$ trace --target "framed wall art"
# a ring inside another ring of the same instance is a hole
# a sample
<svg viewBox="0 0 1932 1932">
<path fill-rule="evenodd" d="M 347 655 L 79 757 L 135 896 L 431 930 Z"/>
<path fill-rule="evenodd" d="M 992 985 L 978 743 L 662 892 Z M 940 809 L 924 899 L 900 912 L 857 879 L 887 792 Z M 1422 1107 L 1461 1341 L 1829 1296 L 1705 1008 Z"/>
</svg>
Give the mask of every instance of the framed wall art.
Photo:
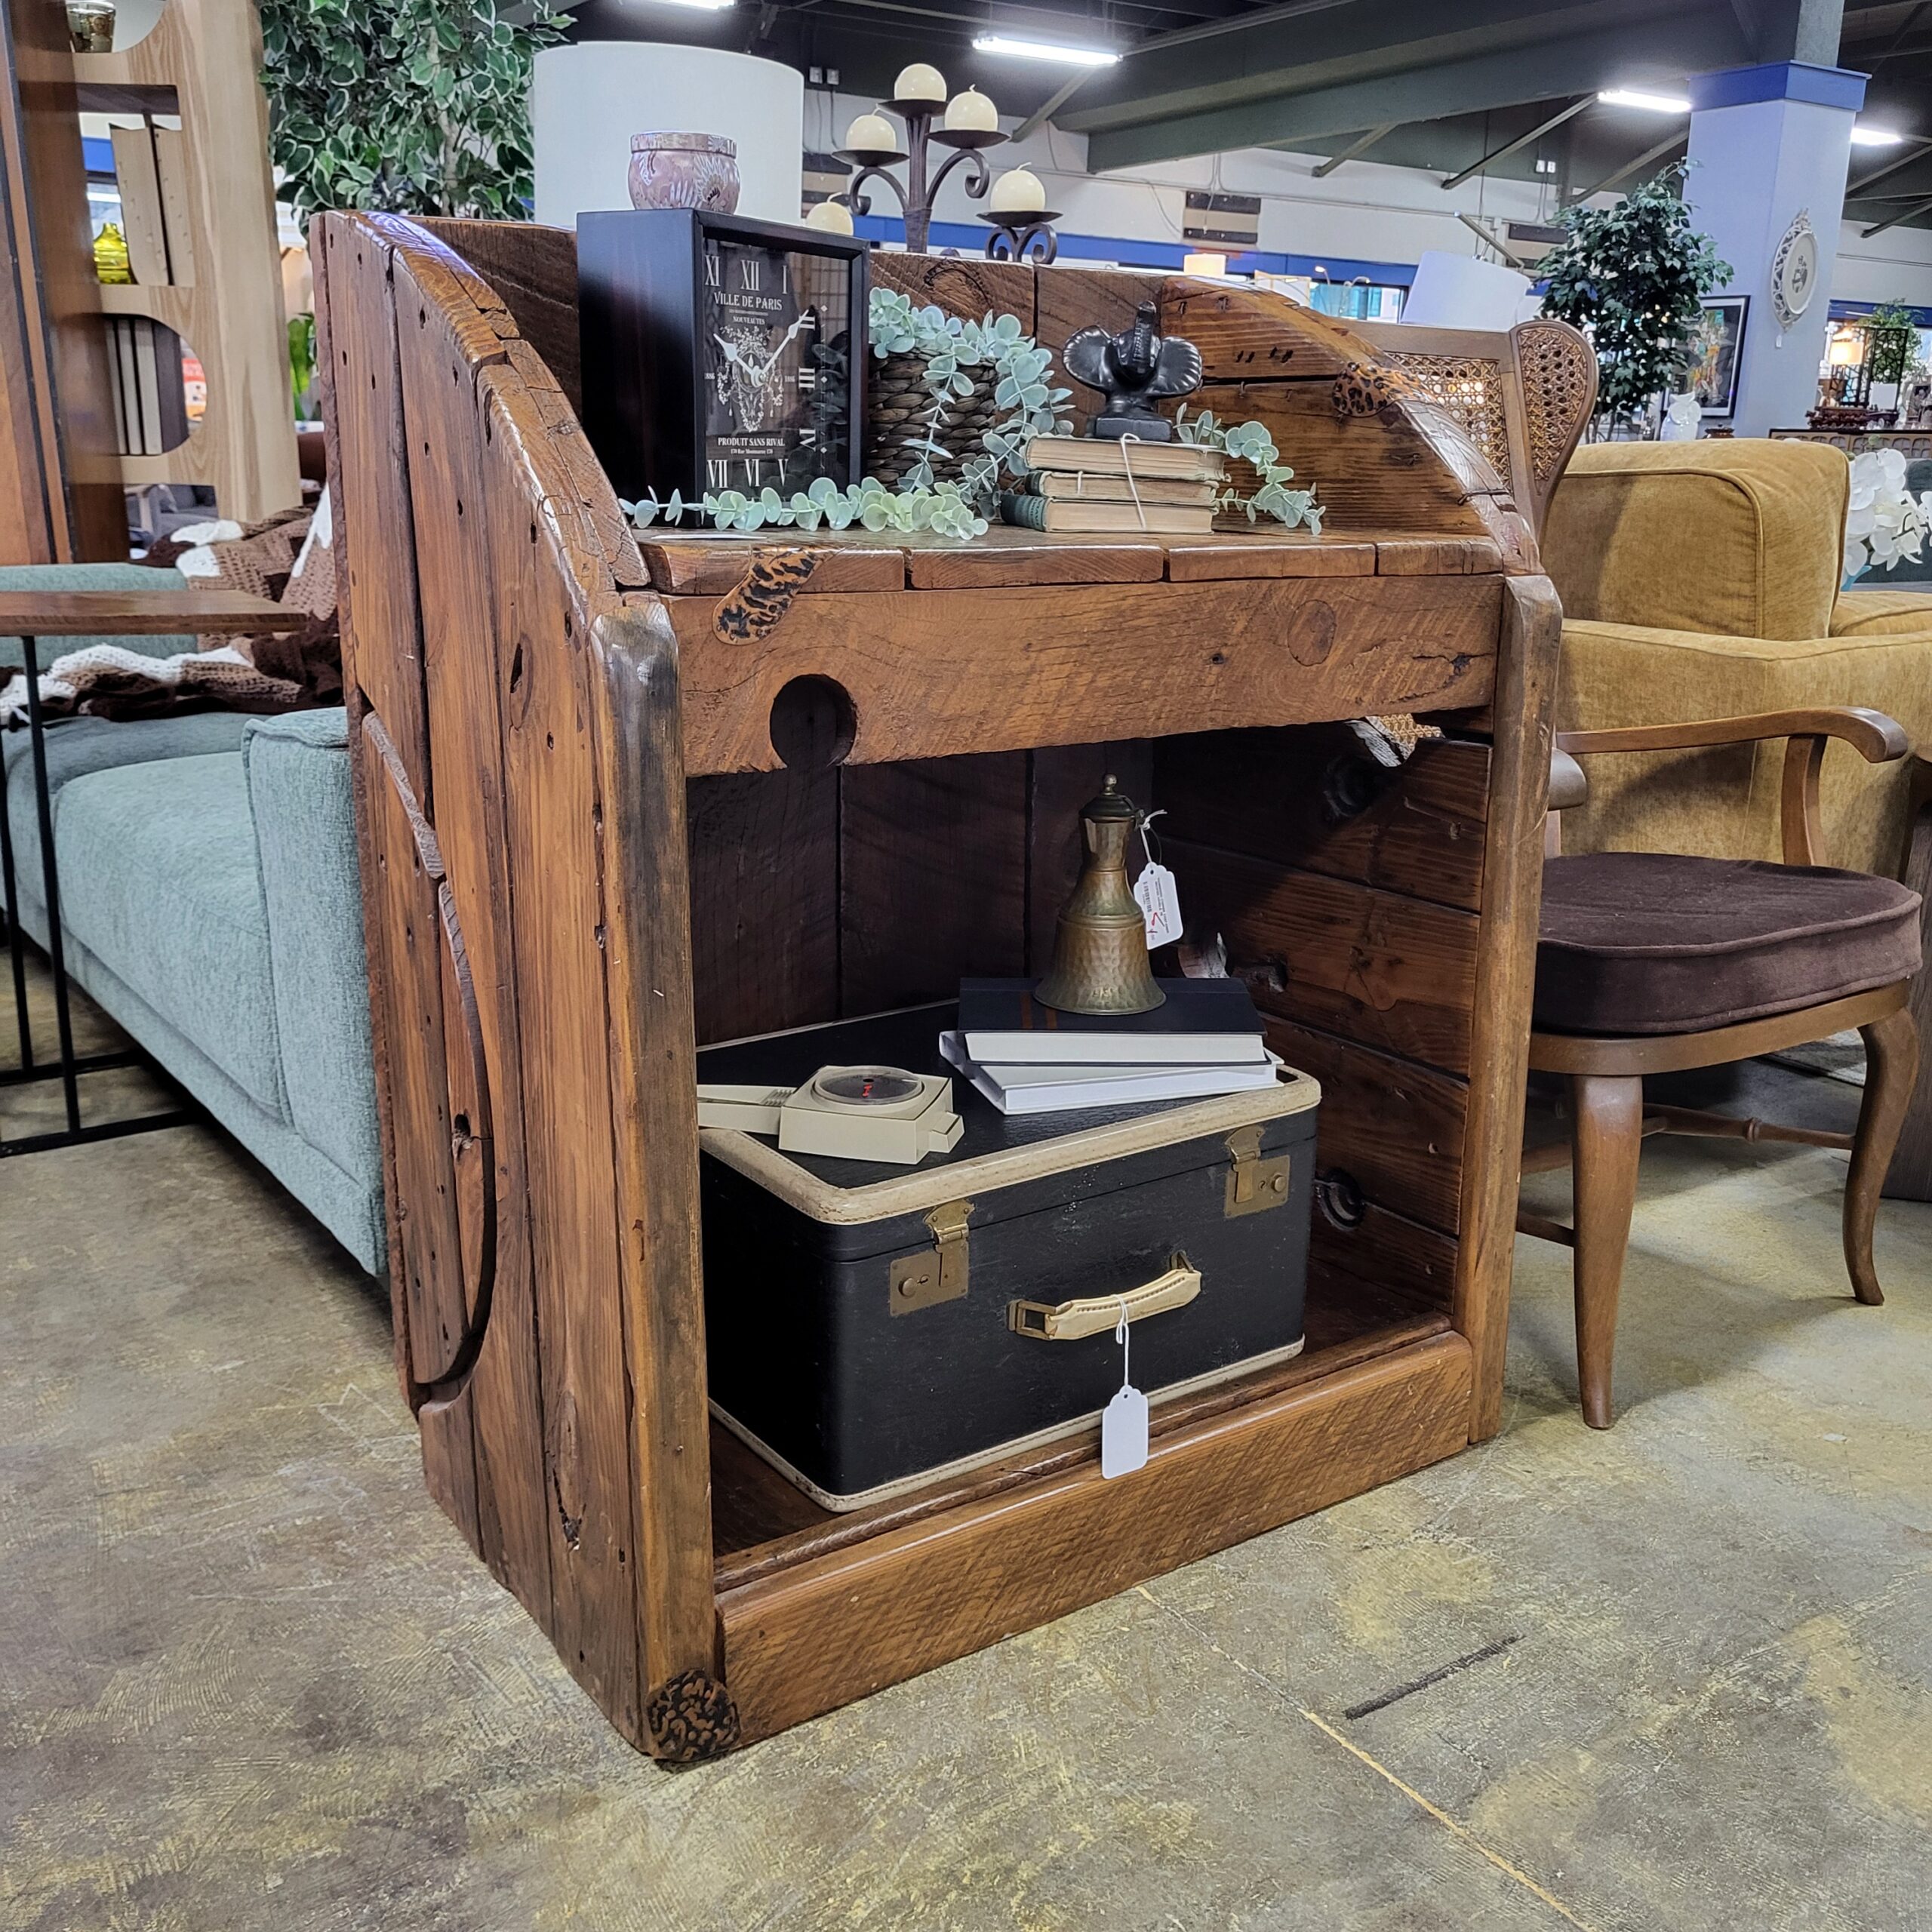
<svg viewBox="0 0 1932 1932">
<path fill-rule="evenodd" d="M 1728 418 L 1734 414 L 1737 404 L 1739 376 L 1749 297 L 1741 295 L 1709 297 L 1700 303 L 1704 318 L 1696 345 L 1697 355 L 1690 368 L 1688 386 L 1696 395 L 1701 417 Z"/>
</svg>

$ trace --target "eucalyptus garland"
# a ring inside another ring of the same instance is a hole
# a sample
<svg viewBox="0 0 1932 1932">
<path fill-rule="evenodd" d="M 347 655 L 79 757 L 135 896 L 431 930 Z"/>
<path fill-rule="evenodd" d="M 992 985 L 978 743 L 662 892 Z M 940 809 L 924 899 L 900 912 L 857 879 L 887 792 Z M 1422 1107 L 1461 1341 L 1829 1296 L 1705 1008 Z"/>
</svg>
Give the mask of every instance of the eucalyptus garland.
<svg viewBox="0 0 1932 1932">
<path fill-rule="evenodd" d="M 931 532 L 963 541 L 984 534 L 989 525 L 953 483 L 903 488 L 894 494 L 874 478 L 844 489 L 825 477 L 787 498 L 769 486 L 755 497 L 734 491 L 706 494 L 688 503 L 677 491 L 661 503 L 652 494 L 635 503 L 620 500 L 635 527 L 645 529 L 660 519 L 675 525 L 689 511 L 700 512 L 719 531 L 754 531 L 768 527 L 842 531 L 856 525 L 869 531 Z"/>
<path fill-rule="evenodd" d="M 1230 484 L 1217 500 L 1217 508 L 1225 512 L 1241 511 L 1252 525 L 1262 514 L 1271 516 L 1289 528 L 1302 524 L 1318 535 L 1324 507 L 1315 502 L 1314 489 L 1290 490 L 1286 487 L 1296 472 L 1278 460 L 1278 452 L 1270 433 L 1261 423 L 1251 420 L 1237 425 L 1222 425 L 1209 411 L 1189 419 L 1183 405 L 1177 411 L 1176 432 L 1182 443 L 1220 450 L 1233 459 L 1246 462 L 1260 479 L 1260 487 L 1244 496 Z"/>
</svg>

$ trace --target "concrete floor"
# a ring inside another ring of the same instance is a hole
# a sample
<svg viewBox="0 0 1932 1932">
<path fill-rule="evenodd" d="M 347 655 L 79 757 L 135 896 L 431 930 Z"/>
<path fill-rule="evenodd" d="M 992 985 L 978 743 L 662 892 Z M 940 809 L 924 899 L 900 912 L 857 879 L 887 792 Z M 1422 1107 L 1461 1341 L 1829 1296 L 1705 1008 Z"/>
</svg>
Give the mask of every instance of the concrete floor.
<svg viewBox="0 0 1932 1932">
<path fill-rule="evenodd" d="M 1521 1242 L 1504 1433 L 1467 1455 L 706 1767 L 666 1773 L 622 1745 L 427 1500 L 389 1363 L 385 1308 L 324 1235 L 217 1134 L 198 1128 L 0 1164 L 5 1321 L 0 1353 L 0 1926 L 42 1932 L 669 1928 L 1378 1932 L 1654 1931 L 1898 1932 L 1932 1923 L 1932 1475 L 1924 1451 L 1932 1373 L 1932 1208 L 1888 1204 L 1879 1234 L 1887 1307 L 1853 1305 L 1837 1254 L 1842 1156 L 1710 1143 L 1653 1145 L 1626 1283 L 1617 1429 L 1590 1434 L 1575 1415 L 1565 1256 Z"/>
</svg>

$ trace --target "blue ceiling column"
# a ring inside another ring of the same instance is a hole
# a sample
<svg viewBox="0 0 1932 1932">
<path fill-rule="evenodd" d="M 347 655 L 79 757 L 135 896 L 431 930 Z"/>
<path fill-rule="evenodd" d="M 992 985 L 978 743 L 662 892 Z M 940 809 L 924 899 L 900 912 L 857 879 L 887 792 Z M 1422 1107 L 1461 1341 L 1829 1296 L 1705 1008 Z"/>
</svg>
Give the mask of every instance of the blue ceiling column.
<svg viewBox="0 0 1932 1932">
<path fill-rule="evenodd" d="M 1816 398 L 1818 371 L 1825 354 L 1830 288 L 1849 165 L 1850 128 L 1864 97 L 1866 76 L 1840 69 L 1791 61 L 1703 75 L 1691 80 L 1690 169 L 1684 191 L 1697 227 L 1708 235 L 1734 275 L 1724 293 L 1749 297 L 1734 425 L 1739 435 L 1761 435 L 1773 427 L 1802 427 Z M 1816 234 L 1816 274 L 1807 303 L 1795 320 L 1781 318 L 1773 279 L 1780 248 L 1801 214 Z"/>
</svg>

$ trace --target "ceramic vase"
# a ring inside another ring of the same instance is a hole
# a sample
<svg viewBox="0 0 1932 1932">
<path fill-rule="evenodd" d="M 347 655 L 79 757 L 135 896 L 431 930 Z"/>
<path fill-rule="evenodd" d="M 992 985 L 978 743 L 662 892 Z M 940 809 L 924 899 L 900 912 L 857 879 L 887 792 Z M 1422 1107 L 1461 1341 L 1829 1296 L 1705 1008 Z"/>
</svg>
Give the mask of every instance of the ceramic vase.
<svg viewBox="0 0 1932 1932">
<path fill-rule="evenodd" d="M 632 137 L 628 185 L 632 206 L 639 208 L 689 208 L 727 214 L 736 211 L 740 192 L 736 143 L 716 135 L 686 132 L 646 132 Z"/>
</svg>

